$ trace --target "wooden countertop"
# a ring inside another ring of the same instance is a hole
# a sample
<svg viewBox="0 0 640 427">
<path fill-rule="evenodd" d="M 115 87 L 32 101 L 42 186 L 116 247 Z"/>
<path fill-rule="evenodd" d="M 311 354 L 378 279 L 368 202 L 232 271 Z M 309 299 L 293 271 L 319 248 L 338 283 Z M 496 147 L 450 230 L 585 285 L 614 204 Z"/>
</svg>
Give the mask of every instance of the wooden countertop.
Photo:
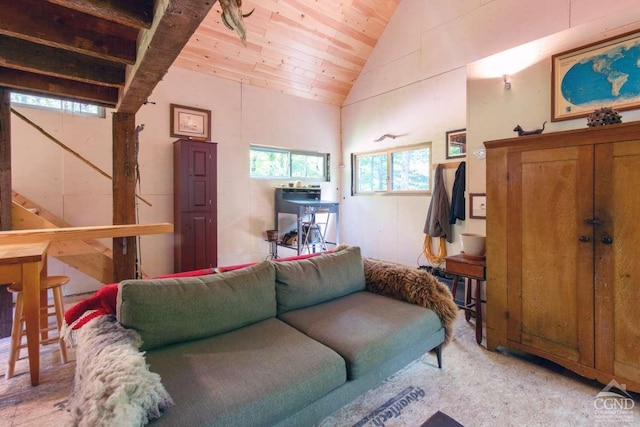
<svg viewBox="0 0 640 427">
<path fill-rule="evenodd" d="M 44 258 L 50 242 L 39 242 L 37 243 L 30 243 L 12 244 L 0 245 L 0 265 L 8 265 L 29 262 L 35 262 L 42 261 Z"/>
</svg>

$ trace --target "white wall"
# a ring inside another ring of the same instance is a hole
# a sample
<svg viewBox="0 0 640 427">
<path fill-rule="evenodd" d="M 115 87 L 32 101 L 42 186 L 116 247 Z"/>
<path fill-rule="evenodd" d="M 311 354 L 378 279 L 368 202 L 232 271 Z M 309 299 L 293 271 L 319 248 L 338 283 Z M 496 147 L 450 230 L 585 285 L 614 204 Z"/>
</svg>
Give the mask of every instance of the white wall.
<svg viewBox="0 0 640 427">
<path fill-rule="evenodd" d="M 433 145 L 433 163 L 447 162 L 444 151 L 446 131 L 467 127 L 467 193 L 485 191 L 485 164 L 472 154 L 485 140 L 515 136 L 512 130 L 518 122 L 525 128 L 538 128 L 550 115 L 550 54 L 636 28 L 640 15 L 640 5 L 634 0 L 609 3 L 604 7 L 596 0 L 465 0 L 453 2 L 446 0 L 402 0 L 397 10 L 342 108 L 343 155 L 346 160 L 351 154 L 379 148 L 372 140 L 385 133 L 408 133 L 405 137 L 383 143 L 388 147 L 431 141 Z M 429 196 L 406 196 L 390 197 L 350 196 L 347 191 L 343 194 L 344 220 L 343 240 L 363 247 L 363 255 L 414 265 L 422 250 L 423 227 L 430 200 Z M 467 64 L 471 73 L 477 76 L 482 59 L 524 44 L 528 49 L 502 63 L 502 68 L 489 78 L 483 77 L 467 79 Z M 461 231 L 485 232 L 485 220 L 469 219 L 454 226 L 454 243 L 448 246 L 448 253 L 458 253 L 460 248 L 458 236 Z M 574 120 L 569 123 L 547 125 L 547 131 L 585 125 Z M 512 91 L 504 93 L 502 74 L 511 74 Z M 348 162 L 343 173 L 343 187 L 348 190 L 351 172 Z M 453 169 L 444 176 L 449 192 L 453 184 Z M 549 46 L 545 38 L 551 34 L 564 43 Z M 631 120 L 637 113 L 626 113 L 623 121 Z M 524 62 L 530 65 L 529 69 L 520 70 Z M 417 262 L 425 264 L 424 257 Z"/>
<path fill-rule="evenodd" d="M 265 259 L 269 252 L 264 231 L 273 228 L 274 188 L 284 182 L 249 179 L 249 144 L 254 143 L 330 153 L 333 159 L 339 158 L 340 113 L 338 108 L 173 67 L 154 91 L 147 104 L 136 114 L 136 125 L 146 125 L 140 136 L 139 160 L 141 175 L 141 196 L 153 203 L 151 207 L 139 202 L 139 223 L 173 222 L 173 158 L 172 143 L 177 139 L 169 136 L 169 104 L 173 103 L 212 110 L 212 140 L 218 142 L 218 240 L 219 266 Z M 112 223 L 112 199 L 110 182 L 68 154 L 19 119 L 12 116 L 12 134 L 13 188 L 74 225 L 103 225 Z M 105 120 L 26 108 L 18 108 L 21 112 L 58 139 L 111 174 L 111 110 Z M 141 245 L 142 270 L 152 276 L 170 273 L 173 268 L 173 235 L 142 236 Z M 71 275 L 73 281 L 64 288 L 67 294 L 90 291 L 98 288 L 100 284 L 84 275 L 51 259 L 50 272 Z M 336 177 L 333 182 L 323 184 L 323 196 L 335 200 L 339 191 Z M 332 165 L 332 177 L 338 176 L 337 160 Z M 111 246 L 109 239 L 102 241 Z"/>
<path fill-rule="evenodd" d="M 323 185 L 323 198 L 341 200 L 341 241 L 362 246 L 364 255 L 415 265 L 422 249 L 423 227 L 430 200 L 427 196 L 350 197 L 350 154 L 380 148 L 373 140 L 384 133 L 407 134 L 393 141 L 385 140 L 383 147 L 432 141 L 435 164 L 444 162 L 445 131 L 464 127 L 468 128 L 468 153 L 481 145 L 484 140 L 514 136 L 511 130 L 516 123 L 533 129 L 549 118 L 549 54 L 639 27 L 640 7 L 635 0 L 622 0 L 605 5 L 593 0 L 403 0 L 342 108 L 333 107 L 173 67 L 158 86 L 135 120 L 146 126 L 140 137 L 141 195 L 153 203 L 153 208 L 140 203 L 140 223 L 172 221 L 172 142 L 176 139 L 169 136 L 169 103 L 174 103 L 212 110 L 212 140 L 219 142 L 218 177 L 219 265 L 261 260 L 269 254 L 263 231 L 273 227 L 273 188 L 283 182 L 250 180 L 248 176 L 248 146 L 255 143 L 332 153 L 332 182 Z M 45 139 L 42 135 L 14 117 L 12 121 L 13 188 L 75 225 L 111 224 L 111 183 Z M 20 107 L 21 112 L 75 150 L 111 174 L 111 119 L 87 118 Z M 172 272 L 172 236 L 144 236 L 141 243 L 143 269 L 152 276 Z M 507 94 L 503 89 L 501 73 L 483 78 L 484 66 L 494 64 L 495 54 L 523 45 L 524 53 L 506 62 L 521 66 L 523 61 L 528 63 L 523 70 L 509 69 L 513 89 Z M 50 271 L 73 276 L 67 294 L 96 289 L 100 284 L 51 260 Z M 471 192 L 484 192 L 485 163 L 468 154 L 467 189 Z M 449 246 L 449 254 L 459 251 L 458 234 L 466 229 L 484 232 L 484 220 L 468 220 L 454 226 L 456 242 Z M 581 119 L 547 125 L 547 131 L 584 126 Z M 638 111 L 622 113 L 624 122 L 639 119 Z M 453 169 L 444 176 L 449 188 L 453 182 Z"/>
<path fill-rule="evenodd" d="M 519 123 L 525 130 L 536 129 L 544 125 L 544 133 L 586 127 L 586 117 L 551 123 L 551 56 L 583 45 L 637 29 L 640 21 L 640 8 L 636 7 L 614 15 L 601 18 L 508 50 L 472 63 L 467 67 L 468 75 L 468 106 L 469 150 L 473 151 L 481 147 L 484 141 L 515 137 L 514 128 Z M 471 170 L 469 188 L 471 192 L 484 192 L 486 171 L 484 160 L 479 160 L 471 156 L 469 160 Z M 620 111 L 623 122 L 640 120 L 640 110 Z M 477 221 L 470 224 L 471 231 L 484 233 L 484 221 Z M 511 90 L 504 90 L 503 74 L 508 69 Z"/>
</svg>

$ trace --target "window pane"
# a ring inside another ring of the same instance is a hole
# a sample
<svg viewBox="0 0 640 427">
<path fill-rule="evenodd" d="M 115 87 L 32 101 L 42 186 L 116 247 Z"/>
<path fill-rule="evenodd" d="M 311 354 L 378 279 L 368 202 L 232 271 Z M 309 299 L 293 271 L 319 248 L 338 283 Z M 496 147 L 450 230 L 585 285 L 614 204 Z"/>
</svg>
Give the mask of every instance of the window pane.
<svg viewBox="0 0 640 427">
<path fill-rule="evenodd" d="M 358 156 L 357 159 L 357 192 L 367 192 L 386 191 L 387 187 L 387 155 L 385 154 L 368 155 Z"/>
<path fill-rule="evenodd" d="M 250 149 L 250 175 L 256 177 L 264 177 L 287 178 L 290 176 L 289 171 L 289 153 L 281 151 Z"/>
<path fill-rule="evenodd" d="M 361 193 L 398 192 L 430 192 L 431 150 L 431 143 L 423 143 L 418 145 L 393 148 L 373 153 L 355 154 L 354 159 L 353 190 L 355 194 Z"/>
<path fill-rule="evenodd" d="M 250 148 L 250 176 L 257 178 L 296 179 L 329 180 L 328 173 L 329 154 L 312 152 L 292 152 L 289 150 L 252 145 Z"/>
<path fill-rule="evenodd" d="M 58 99 L 12 92 L 11 95 L 11 102 L 27 106 L 42 108 L 61 111 L 66 111 L 79 114 L 90 115 L 101 117 L 105 117 L 105 111 L 103 107 L 91 104 L 86 104 Z"/>
<path fill-rule="evenodd" d="M 429 190 L 430 164 L 430 151 L 427 147 L 422 149 L 408 150 L 392 153 L 392 191 L 425 191 Z"/>
<path fill-rule="evenodd" d="M 324 156 L 318 156 L 302 154 L 291 154 L 291 163 L 292 177 L 299 178 L 324 178 Z"/>
</svg>

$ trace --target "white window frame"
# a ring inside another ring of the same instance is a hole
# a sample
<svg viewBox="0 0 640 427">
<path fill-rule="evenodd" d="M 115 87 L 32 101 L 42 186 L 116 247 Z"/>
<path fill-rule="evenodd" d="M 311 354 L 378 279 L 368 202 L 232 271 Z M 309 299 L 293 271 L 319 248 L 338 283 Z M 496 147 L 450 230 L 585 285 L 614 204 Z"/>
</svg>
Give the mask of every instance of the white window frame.
<svg viewBox="0 0 640 427">
<path fill-rule="evenodd" d="M 379 150 L 370 152 L 356 153 L 352 154 L 352 195 L 369 195 L 392 194 L 396 195 L 401 194 L 431 194 L 432 190 L 433 180 L 432 166 L 433 162 L 433 154 L 431 142 L 427 142 L 408 146 L 395 147 L 384 150 Z M 425 170 L 428 177 L 428 189 L 393 189 L 393 169 L 392 159 L 394 154 L 408 151 L 421 150 L 427 148 L 429 156 L 428 164 L 424 165 Z M 382 189 L 370 191 L 359 190 L 359 170 L 359 161 L 364 158 L 372 156 L 386 156 L 386 177 L 384 185 Z"/>
<path fill-rule="evenodd" d="M 330 181 L 329 166 L 330 157 L 329 153 L 324 153 L 290 149 L 259 145 L 255 144 L 250 144 L 250 151 L 261 151 L 287 155 L 289 163 L 287 169 L 288 174 L 282 175 L 254 175 L 251 166 L 251 153 L 250 156 L 250 177 L 254 179 L 276 179 L 289 180 L 293 179 L 297 180 L 315 182 L 326 182 Z M 322 177 L 296 176 L 292 175 L 292 155 L 302 155 L 322 159 Z"/>
</svg>

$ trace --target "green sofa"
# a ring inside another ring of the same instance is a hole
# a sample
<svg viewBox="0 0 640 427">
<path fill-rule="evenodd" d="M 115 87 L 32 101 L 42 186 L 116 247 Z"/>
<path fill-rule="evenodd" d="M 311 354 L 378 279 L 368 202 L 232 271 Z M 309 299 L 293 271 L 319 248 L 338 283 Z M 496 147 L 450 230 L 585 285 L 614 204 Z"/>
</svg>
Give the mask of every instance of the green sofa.
<svg viewBox="0 0 640 427">
<path fill-rule="evenodd" d="M 118 288 L 117 321 L 140 334 L 149 370 L 157 374 L 175 403 L 151 424 L 162 426 L 311 426 L 432 349 L 441 368 L 441 348 L 446 339 L 442 318 L 430 309 L 367 290 L 363 260 L 358 247 L 347 247 L 341 250 L 302 260 L 279 262 L 265 261 L 239 270 L 191 278 L 123 281 Z M 390 264 L 384 267 L 386 271 L 395 267 Z"/>
</svg>

